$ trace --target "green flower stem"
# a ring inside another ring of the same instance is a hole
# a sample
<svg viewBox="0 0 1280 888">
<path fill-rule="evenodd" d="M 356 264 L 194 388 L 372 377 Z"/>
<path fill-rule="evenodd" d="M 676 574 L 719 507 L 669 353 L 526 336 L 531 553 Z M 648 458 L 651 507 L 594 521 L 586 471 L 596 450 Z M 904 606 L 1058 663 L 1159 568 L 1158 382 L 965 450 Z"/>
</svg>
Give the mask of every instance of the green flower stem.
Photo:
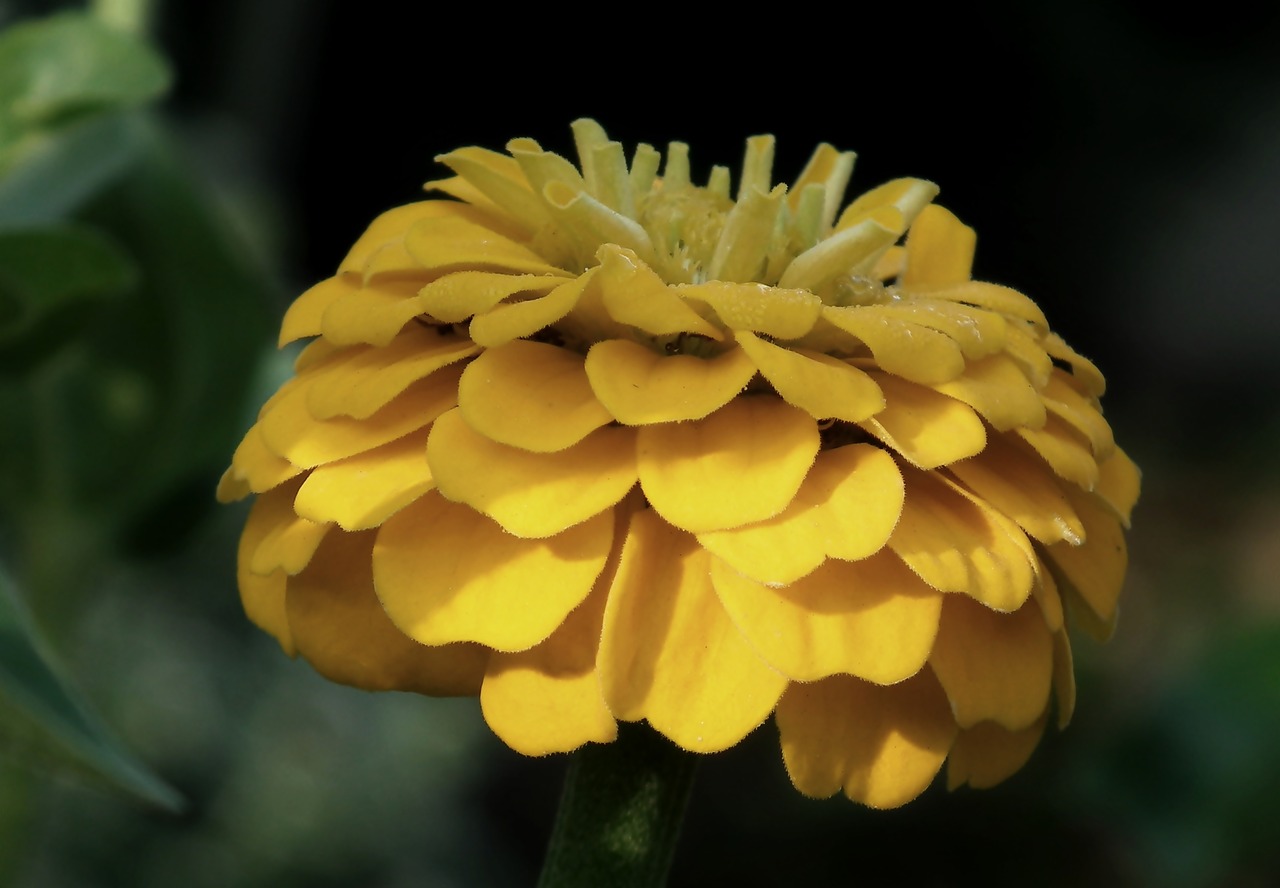
<svg viewBox="0 0 1280 888">
<path fill-rule="evenodd" d="M 610 744 L 589 744 L 575 754 L 566 778 L 565 787 L 538 887 L 543 888 L 646 888 L 665 884 L 693 781 L 697 756 L 682 750 L 644 724 L 621 723 L 617 740 Z"/>
</svg>

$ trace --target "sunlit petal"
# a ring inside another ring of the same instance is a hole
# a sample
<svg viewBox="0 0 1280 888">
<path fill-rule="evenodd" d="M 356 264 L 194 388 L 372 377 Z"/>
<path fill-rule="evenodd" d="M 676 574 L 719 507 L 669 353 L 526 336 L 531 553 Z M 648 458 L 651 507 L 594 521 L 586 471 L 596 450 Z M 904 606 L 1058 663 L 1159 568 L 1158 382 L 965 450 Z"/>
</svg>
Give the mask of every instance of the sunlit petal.
<svg viewBox="0 0 1280 888">
<path fill-rule="evenodd" d="M 643 425 L 703 418 L 724 406 L 741 393 L 756 372 L 756 367 L 741 348 L 732 348 L 716 357 L 704 358 L 685 355 L 662 355 L 643 345 L 625 340 L 605 340 L 592 346 L 586 357 L 585 370 L 595 395 L 615 419 L 629 425 Z"/>
<path fill-rule="evenodd" d="M 820 442 L 817 429 L 806 414 L 777 400 L 763 397 L 749 397 L 736 400 L 705 419 L 690 422 L 643 426 L 638 430 L 638 474 L 645 494 L 659 514 L 674 525 L 694 533 L 717 530 L 769 518 L 782 512 L 794 497 L 816 457 Z"/>
<path fill-rule="evenodd" d="M 500 651 L 523 651 L 546 639 L 585 598 L 604 566 L 612 540 L 612 515 L 602 514 L 547 540 L 526 540 L 507 534 L 500 526 L 462 504 L 450 503 L 433 490 L 382 524 L 372 556 L 375 589 L 390 618 L 403 633 L 424 644 L 437 645 L 470 640 Z"/>
<path fill-rule="evenodd" d="M 495 520 L 508 532 L 523 538 L 550 537 L 584 521 L 619 501 L 637 481 L 634 429 L 615 427 L 601 428 L 573 446 L 555 453 L 533 453 L 493 442 L 471 429 L 457 409 L 437 419 L 428 440 L 427 457 L 439 492 L 448 499 L 465 504 Z"/>
<path fill-rule="evenodd" d="M 471 428 L 493 441 L 534 452 L 552 452 L 565 449 L 612 420 L 612 416 L 596 398 L 587 376 L 582 357 L 551 345 L 523 340 L 515 340 L 486 351 L 470 364 L 463 373 L 458 386 L 458 404 L 463 417 Z"/>
</svg>

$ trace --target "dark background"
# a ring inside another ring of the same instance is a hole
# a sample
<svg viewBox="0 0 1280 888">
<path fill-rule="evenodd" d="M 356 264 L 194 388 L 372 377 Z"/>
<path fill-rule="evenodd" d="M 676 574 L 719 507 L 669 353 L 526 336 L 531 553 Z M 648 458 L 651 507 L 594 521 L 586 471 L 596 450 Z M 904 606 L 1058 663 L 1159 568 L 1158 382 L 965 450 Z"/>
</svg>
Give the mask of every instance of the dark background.
<svg viewBox="0 0 1280 888">
<path fill-rule="evenodd" d="M 1177 15 L 1163 7 L 1097 2 L 955 7 L 940 17 L 923 7 L 728 7 L 707 18 L 681 7 L 575 9 L 294 0 L 170 3 L 159 6 L 154 34 L 178 75 L 164 110 L 190 165 L 238 234 L 243 249 L 278 285 L 270 313 L 332 270 L 376 213 L 420 197 L 419 184 L 442 174 L 433 156 L 472 143 L 496 149 L 520 135 L 572 156 L 571 120 L 591 115 L 623 144 L 689 142 L 695 171 L 740 163 L 746 136 L 776 134 L 775 180 L 791 181 L 819 141 L 859 152 L 850 194 L 905 174 L 937 181 L 942 203 L 979 231 L 975 276 L 1016 287 L 1039 301 L 1057 330 L 1109 376 L 1105 406 L 1119 441 L 1146 472 L 1131 539 L 1132 573 L 1117 636 L 1107 645 L 1076 639 L 1080 702 L 1073 726 L 1048 735 L 1027 769 L 996 790 L 947 792 L 939 785 L 899 812 L 869 812 L 843 799 L 806 801 L 789 787 L 771 724 L 702 766 L 671 884 L 1266 886 L 1280 884 L 1280 524 L 1277 469 L 1280 295 L 1280 20 L 1259 5 L 1226 4 Z M 143 527 L 181 526 L 145 556 L 127 552 L 90 582 L 94 590 L 74 616 L 34 605 L 88 696 L 122 737 L 192 801 L 182 817 L 153 813 L 94 790 L 13 771 L 0 817 L 4 870 L 18 886 L 368 886 L 532 884 L 550 826 L 565 760 L 524 760 L 487 734 L 474 703 L 367 694 L 326 684 L 242 620 L 233 584 L 234 540 L 244 511 L 211 507 L 218 465 L 178 490 Z M 210 429 L 234 443 L 244 427 Z M 245 423 L 262 393 L 244 399 Z"/>
</svg>

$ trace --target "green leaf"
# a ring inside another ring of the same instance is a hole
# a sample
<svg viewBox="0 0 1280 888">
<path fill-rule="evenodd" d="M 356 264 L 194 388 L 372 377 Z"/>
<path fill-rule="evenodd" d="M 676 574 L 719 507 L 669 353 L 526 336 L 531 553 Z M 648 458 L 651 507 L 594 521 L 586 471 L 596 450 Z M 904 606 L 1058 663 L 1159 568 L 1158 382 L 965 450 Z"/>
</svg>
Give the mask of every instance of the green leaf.
<svg viewBox="0 0 1280 888">
<path fill-rule="evenodd" d="M 175 812 L 184 806 L 179 794 L 118 744 L 63 678 L 35 632 L 14 580 L 0 567 L 0 741 L 30 765 L 87 778 L 125 792 L 146 802 Z"/>
<path fill-rule="evenodd" d="M 46 129 L 87 114 L 139 105 L 164 94 L 172 80 L 166 62 L 149 45 L 124 32 L 114 30 L 86 13 L 71 12 L 15 25 L 0 34 L 0 151 L 34 130 Z"/>
<path fill-rule="evenodd" d="M 13 483 L 0 479 L 0 498 L 21 527 L 34 504 L 56 498 L 63 508 L 97 516 L 103 525 L 131 540 L 163 542 L 164 531 L 175 528 L 173 507 L 213 507 L 212 489 L 247 422 L 246 392 L 271 344 L 272 321 L 281 302 L 276 282 L 258 263 L 255 254 L 159 126 L 150 125 L 137 161 L 76 214 L 82 225 L 107 234 L 137 264 L 138 282 L 119 298 L 101 302 L 61 350 L 26 380 L 0 377 L 0 412 L 11 433 L 0 436 L 0 462 L 12 467 Z"/>
<path fill-rule="evenodd" d="M 139 111 L 95 116 L 55 130 L 28 142 L 19 163 L 12 164 L 5 172 L 0 159 L 0 227 L 33 225 L 57 221 L 65 218 L 123 174 L 137 159 L 144 147 L 146 126 Z"/>
<path fill-rule="evenodd" d="M 97 231 L 83 226 L 63 225 L 0 232 L 0 368 L 28 365 L 77 333 L 78 321 L 89 304 L 121 294 L 137 284 L 138 269 L 118 247 Z"/>
</svg>

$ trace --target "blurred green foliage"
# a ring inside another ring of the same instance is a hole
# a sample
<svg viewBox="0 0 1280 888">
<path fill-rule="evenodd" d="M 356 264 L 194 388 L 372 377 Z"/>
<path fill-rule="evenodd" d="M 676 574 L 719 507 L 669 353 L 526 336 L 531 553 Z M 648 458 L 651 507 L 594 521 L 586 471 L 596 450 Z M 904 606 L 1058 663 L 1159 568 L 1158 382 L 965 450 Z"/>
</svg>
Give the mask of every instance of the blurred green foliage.
<svg viewBox="0 0 1280 888">
<path fill-rule="evenodd" d="M 226 455 L 268 324 L 269 279 L 247 262 L 207 198 L 178 160 L 163 124 L 147 106 L 165 94 L 171 79 L 167 62 L 148 44 L 82 13 L 66 13 L 13 25 L 0 34 L 0 459 L 0 530 L 3 534 L 0 593 L 0 733 L 15 751 L 43 767 L 92 775 L 153 803 L 176 809 L 178 796 L 120 749 L 71 689 L 24 609 L 30 595 L 41 612 L 54 614 L 86 593 L 85 582 L 135 538 L 155 543 L 156 534 L 139 532 L 188 485 L 205 489 Z M 166 540 L 181 537 L 168 511 Z"/>
</svg>

